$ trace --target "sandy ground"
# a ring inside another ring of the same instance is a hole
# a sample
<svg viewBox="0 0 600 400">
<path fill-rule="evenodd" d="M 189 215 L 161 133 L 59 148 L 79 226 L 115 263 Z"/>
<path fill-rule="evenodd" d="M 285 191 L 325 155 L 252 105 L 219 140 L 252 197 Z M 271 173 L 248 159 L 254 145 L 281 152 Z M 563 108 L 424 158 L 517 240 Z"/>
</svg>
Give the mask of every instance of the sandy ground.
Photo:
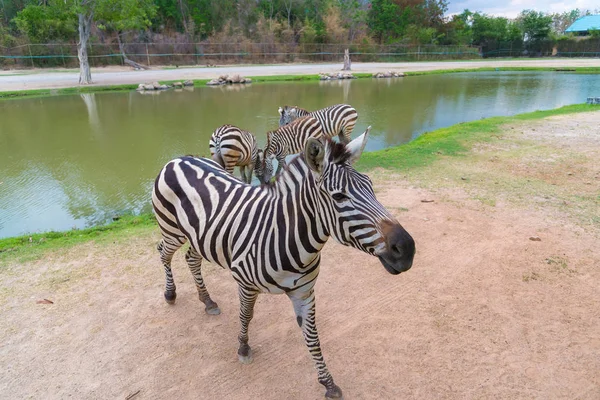
<svg viewBox="0 0 600 400">
<path fill-rule="evenodd" d="M 600 112 L 559 117 L 508 127 L 503 138 L 477 147 L 469 157 L 444 158 L 419 173 L 394 176 L 382 171 L 373 172 L 378 197 L 395 214 L 418 243 L 414 267 L 400 276 L 390 276 L 375 258 L 330 242 L 324 249 L 321 275 L 317 285 L 317 319 L 324 354 L 334 377 L 347 399 L 600 399 L 600 201 Z M 319 399 L 324 396 L 287 297 L 260 295 L 249 334 L 255 362 L 242 366 L 237 360 L 238 306 L 236 287 L 228 272 L 207 263 L 204 269 L 208 288 L 222 310 L 221 316 L 207 316 L 199 302 L 181 252 L 174 259 L 174 274 L 178 289 L 177 305 L 168 306 L 162 296 L 164 275 L 155 250 L 158 234 L 153 228 L 126 240 L 100 244 L 89 243 L 48 255 L 39 260 L 5 266 L 0 271 L 0 365 L 0 397 L 8 399 L 127 399 L 272 399 Z M 514 185 L 497 181 L 503 172 Z M 52 300 L 54 304 L 36 304 L 43 298 Z"/>
<path fill-rule="evenodd" d="M 342 66 L 341 62 L 332 64 L 293 64 L 271 65 L 242 65 L 230 66 L 165 69 L 157 67 L 144 71 L 134 71 L 129 68 L 118 67 L 92 68 L 92 77 L 96 86 L 100 86 L 120 84 L 136 84 L 160 80 L 211 79 L 224 74 L 238 74 L 249 76 L 297 75 L 339 71 Z M 463 68 L 496 67 L 550 67 L 554 68 L 575 67 L 600 67 L 600 59 L 521 59 L 516 60 L 492 60 L 425 62 L 384 63 L 352 63 L 352 72 L 364 72 L 371 73 L 391 70 L 398 71 L 420 71 Z M 79 70 L 70 70 L 59 72 L 49 72 L 45 70 L 25 70 L 23 71 L 0 71 L 0 91 L 43 89 L 71 87 L 78 86 Z"/>
</svg>

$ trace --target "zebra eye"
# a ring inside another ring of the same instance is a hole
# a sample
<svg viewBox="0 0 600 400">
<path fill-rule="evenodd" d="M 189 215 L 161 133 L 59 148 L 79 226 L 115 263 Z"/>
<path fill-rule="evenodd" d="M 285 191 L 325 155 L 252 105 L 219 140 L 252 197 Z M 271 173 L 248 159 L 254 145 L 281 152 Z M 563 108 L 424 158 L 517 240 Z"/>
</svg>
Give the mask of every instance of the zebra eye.
<svg viewBox="0 0 600 400">
<path fill-rule="evenodd" d="M 332 196 L 332 198 L 336 201 L 340 202 L 348 199 L 348 196 L 343 193 L 337 192 L 339 193 L 334 193 Z"/>
</svg>

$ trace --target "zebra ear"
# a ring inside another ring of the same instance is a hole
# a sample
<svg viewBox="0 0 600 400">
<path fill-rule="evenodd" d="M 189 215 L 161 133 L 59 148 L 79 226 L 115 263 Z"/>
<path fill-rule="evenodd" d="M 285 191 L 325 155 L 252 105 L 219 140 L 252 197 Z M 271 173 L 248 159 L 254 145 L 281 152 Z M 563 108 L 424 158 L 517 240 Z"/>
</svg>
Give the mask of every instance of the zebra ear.
<svg viewBox="0 0 600 400">
<path fill-rule="evenodd" d="M 366 145 L 371 127 L 370 125 L 363 134 L 356 138 L 346 145 L 347 152 L 350 153 L 349 161 L 351 164 L 357 161 L 360 157 Z"/>
<path fill-rule="evenodd" d="M 304 153 L 306 161 L 310 169 L 317 173 L 321 173 L 325 154 L 325 149 L 323 144 L 316 138 L 311 137 L 307 139 L 305 147 Z"/>
<path fill-rule="evenodd" d="M 284 108 L 280 107 L 278 109 L 279 114 L 282 115 L 283 115 L 283 109 Z"/>
</svg>

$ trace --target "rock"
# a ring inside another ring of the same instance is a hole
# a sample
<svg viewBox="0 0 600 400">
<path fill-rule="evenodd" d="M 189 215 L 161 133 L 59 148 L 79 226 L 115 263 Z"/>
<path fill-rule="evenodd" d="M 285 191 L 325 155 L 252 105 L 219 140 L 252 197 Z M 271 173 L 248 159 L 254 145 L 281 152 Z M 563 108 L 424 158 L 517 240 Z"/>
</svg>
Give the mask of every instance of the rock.
<svg viewBox="0 0 600 400">
<path fill-rule="evenodd" d="M 187 81 L 183 82 L 183 85 L 186 86 L 194 86 L 194 82 L 190 80 L 185 80 Z"/>
<path fill-rule="evenodd" d="M 181 82 L 174 82 L 173 85 L 173 87 L 177 88 L 181 88 L 183 87 L 183 83 Z"/>
<path fill-rule="evenodd" d="M 140 84 L 136 90 L 137 91 L 143 91 L 145 90 L 145 86 L 144 84 Z"/>
<path fill-rule="evenodd" d="M 158 89 L 161 90 L 166 90 L 170 88 L 168 85 L 163 85 L 165 84 L 161 85 L 160 85 Z"/>
<path fill-rule="evenodd" d="M 207 83 L 208 86 L 216 86 L 224 84 L 225 82 L 218 79 L 213 79 L 208 82 Z"/>
<path fill-rule="evenodd" d="M 144 84 L 144 89 L 150 91 L 155 90 L 155 88 L 153 84 L 146 84 L 145 86 Z"/>
<path fill-rule="evenodd" d="M 397 77 L 405 77 L 405 73 L 401 72 L 397 73 L 396 72 Z"/>
<path fill-rule="evenodd" d="M 236 74 L 231 77 L 231 82 L 234 83 L 240 83 L 242 79 L 242 77 L 238 74 Z"/>
<path fill-rule="evenodd" d="M 157 90 L 159 89 L 161 85 L 159 83 L 155 81 L 155 82 L 152 83 L 152 85 L 156 91 Z"/>
<path fill-rule="evenodd" d="M 387 72 L 383 74 L 383 76 L 384 78 L 388 78 L 392 77 L 392 74 L 389 72 Z"/>
<path fill-rule="evenodd" d="M 541 238 L 538 236 L 533 236 L 529 238 L 529 240 L 534 241 L 541 241 Z"/>
<path fill-rule="evenodd" d="M 229 78 L 229 76 L 227 75 L 220 75 L 218 79 L 223 81 L 227 81 Z"/>
<path fill-rule="evenodd" d="M 245 83 L 247 84 L 252 83 L 252 82 L 251 78 L 245 78 Z"/>
<path fill-rule="evenodd" d="M 138 85 L 138 89 L 144 89 L 145 84 L 142 83 Z"/>
</svg>

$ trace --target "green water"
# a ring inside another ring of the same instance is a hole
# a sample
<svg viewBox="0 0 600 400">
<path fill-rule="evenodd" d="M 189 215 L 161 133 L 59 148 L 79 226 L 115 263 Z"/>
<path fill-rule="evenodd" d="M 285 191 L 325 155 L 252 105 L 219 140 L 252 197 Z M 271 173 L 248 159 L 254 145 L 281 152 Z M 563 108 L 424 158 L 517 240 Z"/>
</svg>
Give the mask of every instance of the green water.
<svg viewBox="0 0 600 400">
<path fill-rule="evenodd" d="M 584 102 L 586 97 L 600 95 L 600 78 L 596 75 L 583 75 L 551 73 L 499 73 L 467 73 L 380 80 L 367 79 L 350 81 L 253 84 L 247 87 L 209 87 L 147 95 L 134 92 L 76 95 L 0 101 L 0 237 L 50 230 L 63 230 L 106 222 L 119 213 L 148 210 L 152 182 L 160 169 L 171 158 L 185 154 L 208 155 L 208 141 L 213 130 L 223 124 L 230 123 L 256 133 L 260 146 L 264 144 L 266 131 L 277 128 L 278 119 L 277 107 L 291 103 L 311 110 L 338 103 L 349 103 L 359 111 L 359 121 L 352 136 L 357 136 L 369 125 L 373 126 L 367 151 L 405 143 L 425 131 L 466 121 L 497 115 L 506 115 Z"/>
</svg>

